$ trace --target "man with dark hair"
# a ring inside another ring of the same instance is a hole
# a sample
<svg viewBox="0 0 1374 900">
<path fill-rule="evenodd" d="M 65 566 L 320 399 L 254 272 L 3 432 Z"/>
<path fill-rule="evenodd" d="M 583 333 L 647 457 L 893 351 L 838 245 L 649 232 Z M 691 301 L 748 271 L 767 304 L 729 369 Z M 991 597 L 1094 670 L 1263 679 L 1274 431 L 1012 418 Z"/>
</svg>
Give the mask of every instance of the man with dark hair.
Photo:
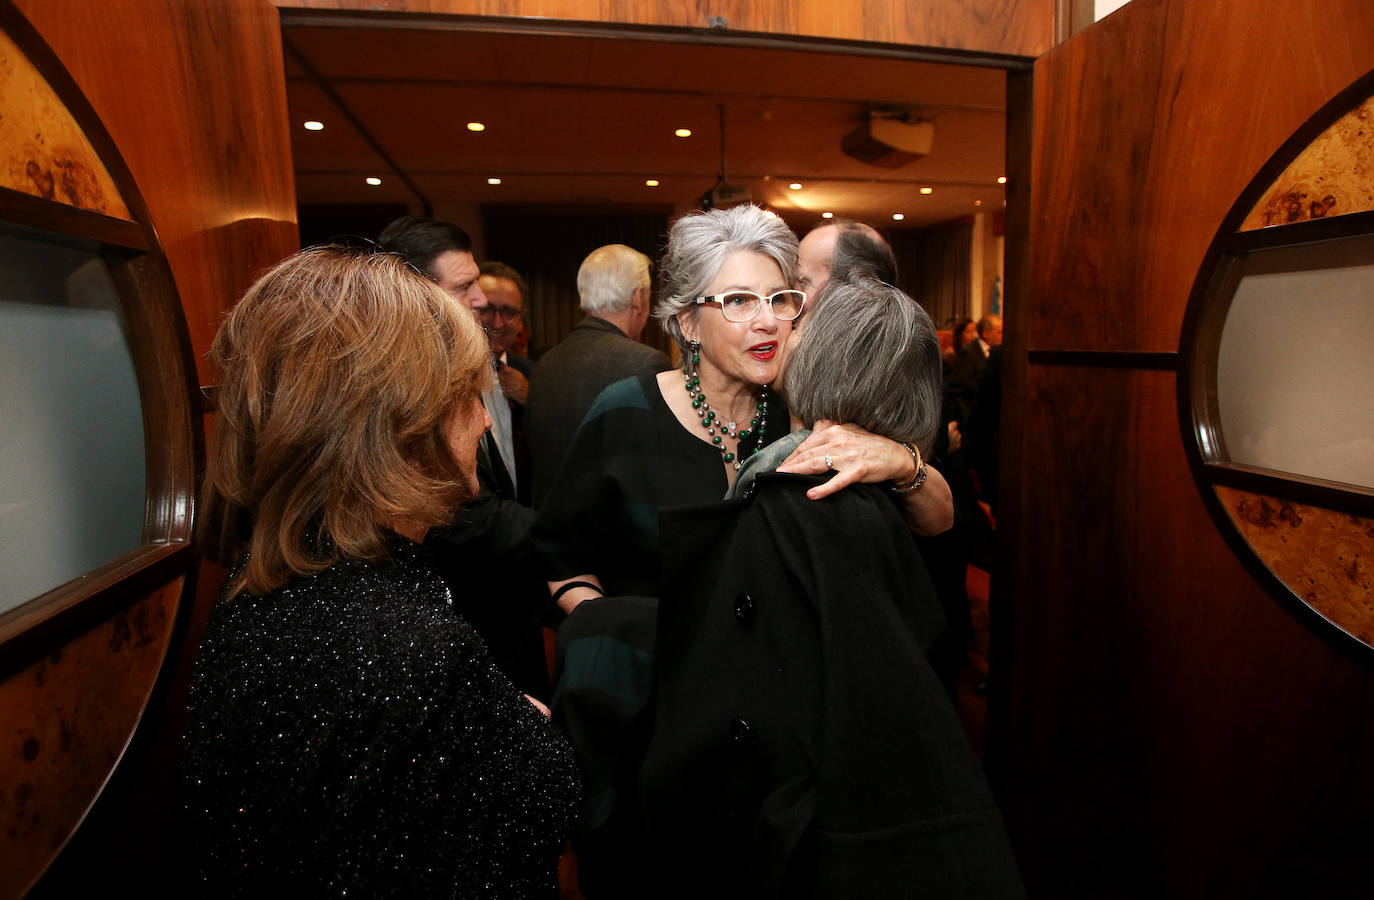
<svg viewBox="0 0 1374 900">
<path fill-rule="evenodd" d="M 851 275 L 868 275 L 895 287 L 897 272 L 897 261 L 889 244 L 875 228 L 862 222 L 842 220 L 820 226 L 809 232 L 799 243 L 800 288 L 815 297 L 831 278 L 846 278 Z"/>
<path fill-rule="evenodd" d="M 416 268 L 469 308 L 481 324 L 481 311 L 488 306 L 488 300 L 479 282 L 479 268 L 473 256 L 471 240 L 463 230 L 455 224 L 425 217 L 404 216 L 389 223 L 379 236 L 378 243 L 381 248 L 402 255 Z M 499 380 L 494 379 L 490 388 L 483 393 L 483 401 L 493 422 L 493 428 L 484 439 L 485 452 L 479 455 L 481 474 L 485 474 L 494 493 L 505 499 L 514 499 L 517 487 L 516 464 L 511 413 Z"/>
<path fill-rule="evenodd" d="M 444 580 L 462 589 L 452 591 L 455 598 L 461 598 L 459 611 L 486 641 L 495 662 L 523 691 L 546 701 L 549 695 L 539 616 L 549 597 L 545 582 L 534 576 L 539 570 L 528 536 L 534 512 L 516 501 L 515 461 L 510 407 L 496 377 L 482 399 L 493 422 L 504 421 L 505 446 L 488 431 L 478 449 L 478 475 L 483 489 L 475 501 L 457 512 L 449 527 L 432 529 L 424 542 Z M 480 323 L 489 301 L 480 282 L 469 236 L 455 224 L 422 217 L 406 216 L 389 223 L 378 238 L 379 247 L 402 256 L 470 309 Z"/>
</svg>

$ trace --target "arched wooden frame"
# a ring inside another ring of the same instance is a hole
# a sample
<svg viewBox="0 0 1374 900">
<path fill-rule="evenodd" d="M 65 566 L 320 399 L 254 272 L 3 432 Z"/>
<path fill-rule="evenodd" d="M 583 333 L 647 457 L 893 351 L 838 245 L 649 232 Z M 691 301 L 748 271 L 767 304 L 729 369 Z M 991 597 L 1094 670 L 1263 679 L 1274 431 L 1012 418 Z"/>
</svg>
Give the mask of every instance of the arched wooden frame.
<svg viewBox="0 0 1374 900">
<path fill-rule="evenodd" d="M 1217 391 L 1217 367 L 1222 333 L 1229 308 L 1244 274 L 1259 266 L 1293 267 L 1311 255 L 1374 251 L 1374 211 L 1357 212 L 1243 231 L 1243 223 L 1270 187 L 1312 142 L 1358 105 L 1374 95 L 1373 70 L 1332 99 L 1279 148 L 1236 201 L 1210 245 L 1192 290 L 1180 338 L 1177 395 L 1181 430 L 1189 463 L 1203 500 L 1222 534 L 1253 575 L 1292 613 L 1327 640 L 1366 663 L 1374 663 L 1374 648 L 1313 607 L 1267 565 L 1233 522 L 1216 489 L 1230 488 L 1367 518 L 1374 518 L 1374 489 L 1236 463 L 1229 458 L 1221 429 Z"/>
<path fill-rule="evenodd" d="M 69 73 L 23 15 L 7 0 L 0 0 L 0 26 L 49 84 L 84 133 L 110 175 L 133 221 L 126 221 L 0 186 L 0 229 L 25 237 L 100 253 L 110 273 L 124 315 L 143 414 L 146 461 L 146 497 L 141 546 L 95 569 L 29 600 L 0 616 L 0 675 L 16 671 L 68 638 L 180 576 L 187 576 L 183 596 L 192 591 L 195 566 L 191 537 L 197 467 L 203 444 L 193 356 L 182 307 L 146 207 L 130 173 L 107 132 Z"/>
</svg>

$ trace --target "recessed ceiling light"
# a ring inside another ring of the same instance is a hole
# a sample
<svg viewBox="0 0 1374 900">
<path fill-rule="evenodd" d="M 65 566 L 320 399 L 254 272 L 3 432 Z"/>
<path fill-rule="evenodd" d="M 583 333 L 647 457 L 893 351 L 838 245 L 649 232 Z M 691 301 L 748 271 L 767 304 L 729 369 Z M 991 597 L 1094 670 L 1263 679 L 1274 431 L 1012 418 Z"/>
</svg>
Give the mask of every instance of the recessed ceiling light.
<svg viewBox="0 0 1374 900">
<path fill-rule="evenodd" d="M 503 180 L 497 177 L 487 178 L 487 183 L 490 185 L 500 185 Z"/>
<path fill-rule="evenodd" d="M 486 126 L 480 122 L 468 122 L 466 126 L 469 131 L 476 132 L 484 131 Z"/>
<path fill-rule="evenodd" d="M 370 176 L 365 179 L 366 184 L 373 186 L 378 186 L 382 184 L 382 179 L 378 177 Z"/>
<path fill-rule="evenodd" d="M 894 221 L 900 221 L 904 220 L 904 214 L 900 213 L 896 213 L 891 216 Z"/>
<path fill-rule="evenodd" d="M 656 187 L 660 184 L 659 180 L 655 179 L 646 179 L 645 185 L 649 187 Z"/>
<path fill-rule="evenodd" d="M 828 219 L 833 218 L 834 215 L 833 212 L 826 211 L 821 214 L 821 218 Z"/>
<path fill-rule="evenodd" d="M 921 187 L 918 192 L 923 195 L 928 195 L 933 194 L 934 189 L 931 187 Z"/>
<path fill-rule="evenodd" d="M 677 128 L 674 133 L 678 138 L 686 138 L 692 136 L 692 130 L 685 128 Z"/>
<path fill-rule="evenodd" d="M 789 189 L 794 190 L 801 190 L 803 187 L 802 183 L 797 182 L 789 183 Z"/>
<path fill-rule="evenodd" d="M 307 130 L 314 131 L 322 131 L 325 127 L 322 122 L 314 120 L 310 120 L 303 123 L 303 127 Z"/>
<path fill-rule="evenodd" d="M 1007 184 L 1007 176 L 1000 176 L 997 180 L 997 184 Z"/>
<path fill-rule="evenodd" d="M 979 200 L 975 200 L 974 203 L 975 206 L 981 207 L 983 201 Z"/>
</svg>

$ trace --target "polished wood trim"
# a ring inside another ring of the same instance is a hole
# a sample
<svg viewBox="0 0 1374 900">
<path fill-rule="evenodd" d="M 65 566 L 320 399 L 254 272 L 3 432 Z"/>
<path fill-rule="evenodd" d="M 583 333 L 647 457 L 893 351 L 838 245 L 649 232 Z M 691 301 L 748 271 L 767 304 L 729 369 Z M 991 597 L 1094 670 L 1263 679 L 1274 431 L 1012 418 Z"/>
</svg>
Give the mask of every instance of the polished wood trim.
<svg viewBox="0 0 1374 900">
<path fill-rule="evenodd" d="M 141 547 L 103 566 L 34 598 L 0 616 L 0 678 L 7 676 L 57 647 L 71 636 L 108 617 L 124 607 L 179 577 L 186 575 L 194 568 L 195 555 L 189 541 Z"/>
<path fill-rule="evenodd" d="M 1210 462 L 1203 465 L 1201 472 L 1211 484 L 1220 484 L 1299 503 L 1348 513 L 1374 519 L 1374 488 L 1279 471 L 1233 462 Z"/>
<path fill-rule="evenodd" d="M 1173 371 L 1178 363 L 1178 354 L 1172 352 L 1033 349 L 1028 351 L 1029 363 L 1033 365 L 1058 365 L 1111 368 L 1147 369 Z"/>
<path fill-rule="evenodd" d="M 1013 70 L 1027 70 L 1034 64 L 1034 56 L 909 44 L 723 28 L 698 28 L 682 26 L 608 22 L 552 18 L 383 11 L 368 11 L 314 8 L 302 9 L 283 7 L 280 12 L 283 31 L 295 26 L 460 30 L 505 34 L 526 34 L 548 36 L 590 36 L 599 38 L 680 43 L 707 43 L 715 45 L 763 49 L 809 50 L 858 56 L 959 64 Z"/>
<path fill-rule="evenodd" d="M 147 251 L 150 245 L 143 228 L 138 224 L 0 186 L 0 220 L 6 223 L 13 223 L 65 237 L 76 237 L 88 242 L 136 251 Z"/>
<path fill-rule="evenodd" d="M 1223 251 L 1231 253 L 1250 253 L 1303 244 L 1348 238 L 1374 234 L 1374 211 L 1365 211 L 1326 218 L 1307 220 L 1285 225 L 1277 225 L 1255 230 L 1237 232 L 1222 241 Z"/>
</svg>

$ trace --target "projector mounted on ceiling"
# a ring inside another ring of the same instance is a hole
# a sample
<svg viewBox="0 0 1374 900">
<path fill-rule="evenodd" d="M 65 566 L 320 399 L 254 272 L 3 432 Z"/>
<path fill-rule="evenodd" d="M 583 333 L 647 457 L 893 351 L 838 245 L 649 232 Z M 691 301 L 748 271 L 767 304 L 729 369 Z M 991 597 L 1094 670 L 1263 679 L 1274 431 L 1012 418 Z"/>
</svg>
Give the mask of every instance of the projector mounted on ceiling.
<svg viewBox="0 0 1374 900">
<path fill-rule="evenodd" d="M 934 122 L 911 110 L 871 109 L 866 122 L 844 137 L 841 148 L 845 154 L 861 162 L 884 168 L 898 168 L 930 154 L 933 143 L 935 128 Z"/>
<path fill-rule="evenodd" d="M 718 104 L 720 135 L 720 171 L 716 182 L 697 200 L 702 211 L 717 208 L 725 208 L 750 202 L 752 197 L 750 188 L 746 186 L 736 186 L 728 184 L 726 161 L 726 129 L 724 104 Z"/>
</svg>

